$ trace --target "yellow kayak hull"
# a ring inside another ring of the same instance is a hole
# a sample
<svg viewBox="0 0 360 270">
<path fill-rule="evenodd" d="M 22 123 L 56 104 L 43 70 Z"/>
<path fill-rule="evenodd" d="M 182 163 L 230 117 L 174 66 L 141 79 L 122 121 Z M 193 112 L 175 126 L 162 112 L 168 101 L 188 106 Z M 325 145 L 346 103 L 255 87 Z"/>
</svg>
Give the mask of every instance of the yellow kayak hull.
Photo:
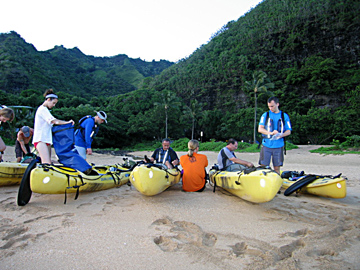
<svg viewBox="0 0 360 270">
<path fill-rule="evenodd" d="M 245 173 L 244 171 L 239 172 L 219 171 L 212 169 L 209 172 L 210 181 L 217 186 L 220 187 L 244 200 L 255 203 L 264 203 L 272 200 L 276 195 L 281 187 L 282 183 L 282 178 L 275 172 L 270 169 L 259 169 L 249 173 Z"/>
<path fill-rule="evenodd" d="M 79 191 L 82 192 L 90 192 L 103 190 L 121 186 L 125 184 L 129 181 L 130 171 L 129 169 L 117 165 L 111 166 L 94 166 L 93 169 L 99 175 L 86 175 L 76 170 L 62 166 L 47 166 L 39 165 L 31 171 L 30 178 L 30 187 L 32 192 L 47 194 L 57 194 L 72 193 Z"/>
<path fill-rule="evenodd" d="M 5 162 L 1 162 L 0 165 L 0 186 L 5 186 L 16 185 L 20 184 L 23 175 L 25 171 L 28 166 L 28 163 L 19 163 Z"/>
<path fill-rule="evenodd" d="M 131 173 L 130 177 L 130 181 L 133 186 L 142 194 L 148 196 L 153 196 L 158 194 L 164 191 L 168 188 L 176 184 L 180 181 L 181 175 L 180 171 L 176 168 L 172 169 L 167 169 L 161 168 L 147 164 L 141 164 L 136 166 Z"/>
<path fill-rule="evenodd" d="M 315 180 L 311 183 L 299 189 L 297 193 L 305 193 L 323 197 L 334 198 L 342 198 L 346 197 L 346 178 L 340 177 L 334 178 L 323 177 L 325 178 L 320 178 Z M 287 179 L 283 179 L 282 187 L 286 189 L 292 185 L 298 181 L 291 181 Z"/>
</svg>

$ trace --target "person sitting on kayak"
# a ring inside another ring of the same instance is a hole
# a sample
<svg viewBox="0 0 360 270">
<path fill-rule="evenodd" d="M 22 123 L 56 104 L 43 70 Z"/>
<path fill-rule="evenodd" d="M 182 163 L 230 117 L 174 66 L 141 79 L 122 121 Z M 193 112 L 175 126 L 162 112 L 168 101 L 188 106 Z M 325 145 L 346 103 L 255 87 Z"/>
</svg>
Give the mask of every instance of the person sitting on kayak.
<svg viewBox="0 0 360 270">
<path fill-rule="evenodd" d="M 162 147 L 155 150 L 152 155 L 150 159 L 151 164 L 152 163 L 156 162 L 157 163 L 161 163 L 167 166 L 167 168 L 171 169 L 179 164 L 179 159 L 176 153 L 170 146 L 170 139 L 166 138 L 162 140 Z"/>
<path fill-rule="evenodd" d="M 219 153 L 217 158 L 218 166 L 220 170 L 233 171 L 237 171 L 245 169 L 247 167 L 254 167 L 253 163 L 243 160 L 240 159 L 236 157 L 234 152 L 238 147 L 238 142 L 234 139 L 232 138 L 227 141 L 227 146 L 222 149 Z"/>
<path fill-rule="evenodd" d="M 206 183 L 206 168 L 208 165 L 208 161 L 207 156 L 202 154 L 198 154 L 199 146 L 199 142 L 193 139 L 188 142 L 188 150 L 189 148 L 187 155 L 180 156 L 180 163 L 183 169 L 182 182 L 182 187 L 184 191 L 189 192 L 201 192 L 205 189 Z"/>
</svg>

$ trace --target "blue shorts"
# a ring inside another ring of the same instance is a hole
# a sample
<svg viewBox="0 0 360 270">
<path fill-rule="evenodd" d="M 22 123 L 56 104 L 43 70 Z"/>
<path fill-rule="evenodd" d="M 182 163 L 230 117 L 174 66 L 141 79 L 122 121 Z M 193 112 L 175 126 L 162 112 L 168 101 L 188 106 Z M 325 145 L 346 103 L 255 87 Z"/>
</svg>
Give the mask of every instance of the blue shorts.
<svg viewBox="0 0 360 270">
<path fill-rule="evenodd" d="M 272 156 L 272 162 L 274 167 L 278 167 L 283 165 L 284 158 L 284 154 L 283 147 L 279 148 L 270 148 L 263 146 L 262 146 L 260 154 L 259 165 L 263 165 L 268 166 L 270 165 L 270 160 Z"/>
</svg>

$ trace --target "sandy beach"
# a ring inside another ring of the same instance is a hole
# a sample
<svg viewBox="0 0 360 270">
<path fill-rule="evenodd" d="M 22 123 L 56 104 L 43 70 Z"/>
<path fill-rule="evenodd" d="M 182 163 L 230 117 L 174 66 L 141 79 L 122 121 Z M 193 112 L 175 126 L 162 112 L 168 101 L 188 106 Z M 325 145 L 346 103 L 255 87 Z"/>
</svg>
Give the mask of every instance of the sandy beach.
<svg viewBox="0 0 360 270">
<path fill-rule="evenodd" d="M 360 178 L 359 173 L 360 155 L 327 155 L 313 154 L 308 151 L 320 146 L 302 146 L 286 153 L 283 170 L 303 170 L 307 173 L 334 175 L 341 173 L 347 177 L 347 196 L 342 199 L 331 199 L 302 194 L 286 197 L 281 193 L 268 203 L 255 204 L 245 201 L 218 188 L 215 193 L 209 184 L 203 193 L 187 193 L 182 191 L 180 183 L 153 197 L 144 196 L 131 186 L 125 185 L 118 188 L 90 193 L 81 193 L 78 199 L 74 200 L 75 194 L 69 194 L 64 205 L 64 195 L 33 194 L 29 203 L 22 207 L 16 205 L 18 186 L 0 187 L 0 230 L 1 234 L 0 249 L 0 269 L 187 269 L 360 269 Z M 122 163 L 124 157 L 94 153 L 87 160 L 98 165 Z M 244 153 L 237 156 L 258 165 L 258 153 Z M 7 161 L 15 161 L 14 147 L 8 147 L 3 158 Z M 199 152 L 208 156 L 209 168 L 216 162 L 217 152 Z M 131 152 L 129 158 L 149 156 L 152 152 Z M 186 152 L 178 152 L 179 157 Z"/>
</svg>

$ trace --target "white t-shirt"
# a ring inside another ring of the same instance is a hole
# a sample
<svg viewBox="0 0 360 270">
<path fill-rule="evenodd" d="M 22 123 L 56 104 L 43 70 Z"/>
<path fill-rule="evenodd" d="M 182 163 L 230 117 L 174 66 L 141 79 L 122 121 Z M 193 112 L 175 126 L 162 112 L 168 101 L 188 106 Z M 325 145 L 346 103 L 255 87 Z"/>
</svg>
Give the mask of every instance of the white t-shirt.
<svg viewBox="0 0 360 270">
<path fill-rule="evenodd" d="M 57 118 L 52 116 L 48 108 L 42 105 L 38 107 L 35 116 L 34 126 L 33 143 L 42 142 L 52 144 L 52 128 L 53 124 L 51 124 L 52 119 L 53 120 Z"/>
</svg>

